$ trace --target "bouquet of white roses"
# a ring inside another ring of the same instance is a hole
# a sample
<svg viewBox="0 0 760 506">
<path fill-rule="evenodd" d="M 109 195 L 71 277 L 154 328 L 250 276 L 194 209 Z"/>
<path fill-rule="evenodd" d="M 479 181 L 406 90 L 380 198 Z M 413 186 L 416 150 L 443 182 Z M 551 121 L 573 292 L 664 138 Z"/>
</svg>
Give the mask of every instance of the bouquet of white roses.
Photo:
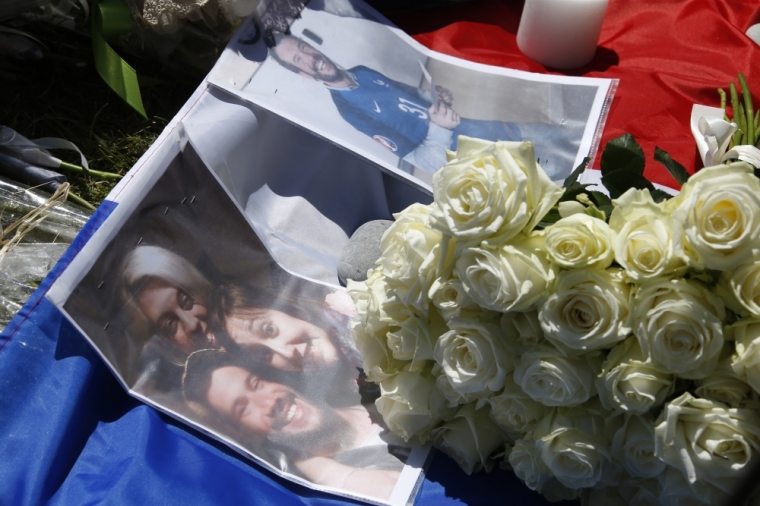
<svg viewBox="0 0 760 506">
<path fill-rule="evenodd" d="M 382 395 L 376 404 L 390 430 L 405 438 L 431 442 L 454 458 L 467 473 L 490 468 L 498 458 L 530 487 L 552 500 L 580 498 L 587 504 L 714 504 L 725 500 L 760 454 L 760 420 L 757 400 L 760 387 L 760 182 L 746 162 L 706 168 L 691 176 L 659 149 L 656 156 L 684 185 L 680 194 L 671 199 L 643 178 L 643 154 L 629 135 L 611 142 L 602 158 L 602 180 L 614 200 L 577 182 L 580 166 L 560 189 L 536 163 L 532 143 L 488 142 L 462 137 L 448 164 L 434 176 L 434 202 L 430 205 L 415 204 L 398 215 L 381 240 L 382 255 L 364 283 L 348 283 L 361 317 L 353 332 L 368 378 L 380 384 Z"/>
</svg>

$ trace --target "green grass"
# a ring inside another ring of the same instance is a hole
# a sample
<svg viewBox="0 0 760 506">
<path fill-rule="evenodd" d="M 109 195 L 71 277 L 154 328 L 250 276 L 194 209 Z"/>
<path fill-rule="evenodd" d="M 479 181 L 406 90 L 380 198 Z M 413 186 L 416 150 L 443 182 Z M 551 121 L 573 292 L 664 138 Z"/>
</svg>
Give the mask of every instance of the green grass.
<svg viewBox="0 0 760 506">
<path fill-rule="evenodd" d="M 37 61 L 20 62 L 0 59 L 0 125 L 8 126 L 30 139 L 45 137 L 60 137 L 74 142 L 84 153 L 92 169 L 125 174 L 148 148 L 202 80 L 204 72 L 195 70 L 178 73 L 175 66 L 171 73 L 165 72 L 164 67 L 151 58 L 134 57 L 116 49 L 141 75 L 162 78 L 163 84 L 143 88 L 142 93 L 148 119 L 144 119 L 119 98 L 98 75 L 93 62 L 91 43 L 86 27 L 81 31 L 72 31 L 41 23 L 33 23 L 21 28 L 46 44 L 53 56 Z M 73 191 L 96 206 L 104 199 L 115 183 L 67 173 Z M 53 154 L 66 161 L 79 164 L 78 155 L 57 149 Z"/>
</svg>

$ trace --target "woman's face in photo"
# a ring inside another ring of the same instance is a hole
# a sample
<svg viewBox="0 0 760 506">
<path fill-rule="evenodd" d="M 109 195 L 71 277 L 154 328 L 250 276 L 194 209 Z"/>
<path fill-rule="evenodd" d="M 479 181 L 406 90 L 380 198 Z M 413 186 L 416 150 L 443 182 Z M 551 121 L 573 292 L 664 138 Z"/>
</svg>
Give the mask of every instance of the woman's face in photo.
<svg viewBox="0 0 760 506">
<path fill-rule="evenodd" d="M 158 278 L 149 278 L 141 288 L 137 296 L 138 305 L 145 316 L 154 326 L 157 334 L 173 342 L 179 349 L 188 354 L 194 351 L 205 348 L 217 348 L 216 341 L 213 335 L 207 334 L 207 326 L 206 322 L 207 312 L 207 307 L 184 290 L 168 282 Z"/>
<path fill-rule="evenodd" d="M 339 353 L 325 330 L 313 324 L 273 309 L 252 309 L 250 313 L 229 317 L 226 321 L 226 331 L 237 344 L 251 352 L 257 360 L 282 370 L 299 371 L 316 370 L 339 361 Z"/>
</svg>

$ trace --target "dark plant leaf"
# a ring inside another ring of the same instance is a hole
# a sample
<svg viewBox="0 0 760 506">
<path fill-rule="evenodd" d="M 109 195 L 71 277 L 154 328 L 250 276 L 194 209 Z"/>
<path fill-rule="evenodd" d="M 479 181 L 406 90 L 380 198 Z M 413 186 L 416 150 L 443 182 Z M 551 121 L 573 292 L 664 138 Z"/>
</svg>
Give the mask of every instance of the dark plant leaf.
<svg viewBox="0 0 760 506">
<path fill-rule="evenodd" d="M 571 187 L 575 183 L 576 183 L 579 176 L 583 172 L 590 161 L 590 157 L 585 157 L 575 170 L 568 176 L 564 182 L 563 187 L 567 189 Z"/>
<path fill-rule="evenodd" d="M 609 219 L 614 209 L 615 208 L 611 205 L 603 205 L 598 207 L 599 210 L 604 212 L 607 218 L 608 223 Z"/>
<path fill-rule="evenodd" d="M 703 271 L 689 271 L 683 276 L 691 280 L 698 281 L 706 285 L 710 286 L 714 286 L 717 282 L 721 275 L 721 271 L 707 269 Z"/>
<path fill-rule="evenodd" d="M 647 189 L 651 192 L 655 189 L 651 182 L 638 173 L 623 169 L 614 171 L 602 176 L 602 182 L 610 193 L 610 197 L 614 199 L 618 198 L 624 193 L 631 188 L 642 189 Z"/>
<path fill-rule="evenodd" d="M 565 191 L 560 199 L 560 202 L 569 201 L 575 201 L 577 196 L 582 193 L 586 192 L 586 185 L 582 185 L 576 182 L 568 188 Z"/>
<path fill-rule="evenodd" d="M 680 164 L 671 158 L 668 153 L 656 146 L 655 151 L 654 159 L 663 165 L 679 184 L 682 185 L 687 181 L 690 176 L 686 169 Z"/>
<path fill-rule="evenodd" d="M 556 223 L 556 221 L 540 221 L 536 226 L 536 230 L 542 230 Z"/>
<path fill-rule="evenodd" d="M 650 190 L 651 195 L 654 201 L 658 203 L 669 199 L 673 196 L 664 191 L 657 189 L 653 189 L 655 190 Z"/>
<path fill-rule="evenodd" d="M 603 176 L 612 172 L 623 171 L 641 175 L 643 174 L 645 163 L 645 157 L 643 151 L 631 134 L 626 133 L 621 136 L 608 142 L 603 152 L 601 160 L 601 171 Z"/>
<path fill-rule="evenodd" d="M 557 208 L 554 208 L 548 212 L 545 216 L 543 216 L 541 220 L 536 226 L 537 229 L 542 229 L 555 223 L 561 219 Z"/>
<path fill-rule="evenodd" d="M 605 194 L 599 191 L 591 191 L 590 194 L 593 199 L 598 207 L 600 208 L 604 206 L 611 206 L 611 199 Z"/>
</svg>

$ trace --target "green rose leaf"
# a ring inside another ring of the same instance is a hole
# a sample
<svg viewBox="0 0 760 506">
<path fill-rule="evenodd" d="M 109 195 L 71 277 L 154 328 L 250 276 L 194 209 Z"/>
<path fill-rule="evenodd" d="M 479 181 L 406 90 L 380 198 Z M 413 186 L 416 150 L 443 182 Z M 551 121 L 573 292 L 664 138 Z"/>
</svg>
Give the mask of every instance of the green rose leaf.
<svg viewBox="0 0 760 506">
<path fill-rule="evenodd" d="M 643 151 L 631 134 L 626 133 L 621 136 L 608 142 L 603 152 L 601 160 L 601 171 L 603 176 L 612 172 L 623 171 L 633 174 L 643 175 L 645 163 L 645 157 Z"/>
<path fill-rule="evenodd" d="M 611 199 L 605 194 L 599 191 L 591 191 L 590 193 L 598 208 L 600 208 L 608 206 L 612 207 Z"/>
<path fill-rule="evenodd" d="M 547 227 L 552 225 L 560 220 L 561 218 L 557 209 L 558 208 L 554 208 L 548 212 L 536 226 L 537 229 L 544 229 Z"/>
<path fill-rule="evenodd" d="M 682 185 L 688 180 L 690 176 L 686 169 L 680 164 L 671 158 L 671 156 L 666 152 L 658 147 L 656 147 L 654 157 L 656 161 L 662 164 L 680 185 Z"/>
<path fill-rule="evenodd" d="M 657 189 L 653 189 L 655 190 L 650 190 L 651 195 L 654 201 L 658 203 L 668 199 L 672 198 L 672 195 L 664 191 Z"/>
<path fill-rule="evenodd" d="M 590 161 L 590 157 L 585 157 L 575 170 L 568 176 L 564 182 L 563 187 L 569 189 L 572 185 L 576 183 L 579 176 L 583 172 Z"/>
<path fill-rule="evenodd" d="M 578 195 L 586 192 L 586 185 L 582 185 L 576 182 L 572 185 L 566 189 L 564 193 L 560 199 L 560 202 L 569 201 L 575 201 Z"/>
<path fill-rule="evenodd" d="M 603 212 L 606 216 L 606 221 L 609 221 L 609 218 L 614 209 L 615 208 L 611 205 L 608 205 L 604 206 L 599 206 L 598 209 Z"/>
<path fill-rule="evenodd" d="M 625 169 L 619 169 L 602 175 L 602 182 L 609 191 L 611 198 L 615 199 L 619 197 L 630 188 L 643 189 L 648 189 L 651 193 L 655 190 L 654 186 L 641 174 Z"/>
</svg>

